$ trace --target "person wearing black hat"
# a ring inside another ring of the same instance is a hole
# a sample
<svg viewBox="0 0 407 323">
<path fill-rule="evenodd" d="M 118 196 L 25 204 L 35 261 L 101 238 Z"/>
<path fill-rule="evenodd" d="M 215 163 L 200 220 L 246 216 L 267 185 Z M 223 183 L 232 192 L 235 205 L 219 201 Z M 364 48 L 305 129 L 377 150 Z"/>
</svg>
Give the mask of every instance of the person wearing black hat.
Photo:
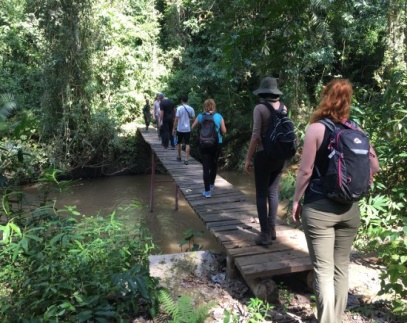
<svg viewBox="0 0 407 323">
<path fill-rule="evenodd" d="M 280 106 L 280 98 L 283 93 L 278 88 L 277 80 L 271 77 L 267 77 L 261 80 L 260 87 L 251 93 L 259 97 L 260 103 L 254 107 L 253 116 L 253 124 L 252 135 L 246 157 L 245 168 L 246 173 L 250 174 L 251 160 L 254 155 L 254 171 L 256 195 L 256 204 L 261 231 L 259 235 L 255 240 L 256 245 L 268 246 L 272 244 L 272 240 L 276 240 L 276 234 L 275 223 L 279 204 L 278 187 L 282 172 L 285 164 L 285 160 L 275 160 L 267 156 L 263 148 L 262 142 L 262 138 L 267 129 L 271 112 L 264 103 L 266 101 L 277 111 Z M 284 111 L 288 110 L 284 105 Z"/>
</svg>

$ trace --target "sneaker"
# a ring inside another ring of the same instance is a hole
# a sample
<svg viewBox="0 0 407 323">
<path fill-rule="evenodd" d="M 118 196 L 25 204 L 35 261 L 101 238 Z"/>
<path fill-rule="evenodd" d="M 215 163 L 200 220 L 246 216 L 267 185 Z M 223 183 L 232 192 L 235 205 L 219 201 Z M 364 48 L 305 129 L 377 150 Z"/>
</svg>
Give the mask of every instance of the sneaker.
<svg viewBox="0 0 407 323">
<path fill-rule="evenodd" d="M 211 197 L 211 192 L 209 191 L 205 191 L 202 193 L 204 197 L 209 198 Z"/>
<path fill-rule="evenodd" d="M 260 233 L 256 239 L 255 237 L 255 242 L 257 245 L 264 246 L 272 245 L 272 241 L 268 234 L 266 233 Z"/>
<path fill-rule="evenodd" d="M 189 163 L 188 159 L 185 159 L 184 164 L 186 165 L 190 164 Z"/>
<path fill-rule="evenodd" d="M 177 160 L 179 162 L 181 162 L 181 157 L 177 157 L 176 161 Z"/>
<path fill-rule="evenodd" d="M 210 190 L 213 191 L 214 189 L 214 185 L 212 183 L 210 186 Z"/>
</svg>

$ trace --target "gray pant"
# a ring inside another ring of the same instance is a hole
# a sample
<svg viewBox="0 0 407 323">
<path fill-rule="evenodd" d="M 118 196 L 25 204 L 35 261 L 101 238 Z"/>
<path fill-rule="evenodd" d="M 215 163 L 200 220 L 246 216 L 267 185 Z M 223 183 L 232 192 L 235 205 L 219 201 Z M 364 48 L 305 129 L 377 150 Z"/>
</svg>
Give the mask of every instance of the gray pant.
<svg viewBox="0 0 407 323">
<path fill-rule="evenodd" d="M 348 293 L 348 272 L 350 253 L 353 241 L 357 233 L 360 222 L 360 212 L 357 202 L 350 205 L 341 205 L 327 199 L 323 199 L 318 201 L 304 205 L 302 216 L 302 221 L 310 255 L 314 270 L 314 287 L 317 299 L 317 315 L 319 323 L 340 323 L 343 314 L 346 308 Z"/>
<path fill-rule="evenodd" d="M 285 162 L 284 160 L 272 160 L 266 155 L 264 150 L 255 153 L 254 159 L 254 171 L 255 177 L 256 199 L 256 203 L 261 232 L 269 235 L 271 229 L 275 227 L 276 218 L 278 209 L 279 199 L 279 184 L 282 172 Z"/>
</svg>

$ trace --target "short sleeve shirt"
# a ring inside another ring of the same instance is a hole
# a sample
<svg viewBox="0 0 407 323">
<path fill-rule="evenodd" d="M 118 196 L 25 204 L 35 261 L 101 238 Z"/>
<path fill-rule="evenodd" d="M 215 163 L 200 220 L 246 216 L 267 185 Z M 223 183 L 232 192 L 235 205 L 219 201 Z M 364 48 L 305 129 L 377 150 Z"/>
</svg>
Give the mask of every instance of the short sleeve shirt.
<svg viewBox="0 0 407 323">
<path fill-rule="evenodd" d="M 174 111 L 175 107 L 173 102 L 169 99 L 164 99 L 160 104 L 160 110 L 164 111 L 164 114 L 163 119 L 168 120 L 172 120 L 174 116 Z"/>
<path fill-rule="evenodd" d="M 193 108 L 191 106 L 184 104 L 185 105 L 178 106 L 177 109 L 176 113 L 176 117 L 178 117 L 177 131 L 185 133 L 191 131 L 190 124 L 190 120 L 195 117 L 195 113 Z"/>
<path fill-rule="evenodd" d="M 154 103 L 154 114 L 156 117 L 159 116 L 160 112 L 160 105 L 159 101 L 156 100 Z"/>
</svg>

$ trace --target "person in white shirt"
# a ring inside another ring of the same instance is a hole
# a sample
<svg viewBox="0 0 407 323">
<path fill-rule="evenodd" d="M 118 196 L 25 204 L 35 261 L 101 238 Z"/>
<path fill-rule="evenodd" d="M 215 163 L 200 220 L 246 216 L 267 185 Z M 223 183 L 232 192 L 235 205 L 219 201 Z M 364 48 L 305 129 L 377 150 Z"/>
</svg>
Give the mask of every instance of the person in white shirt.
<svg viewBox="0 0 407 323">
<path fill-rule="evenodd" d="M 154 111 L 153 115 L 154 121 L 155 122 L 158 135 L 159 140 L 161 138 L 160 127 L 160 99 L 164 97 L 162 93 L 158 93 L 154 102 Z"/>
<path fill-rule="evenodd" d="M 177 152 L 178 150 L 177 158 L 177 162 L 182 160 L 181 156 L 182 146 L 183 142 L 185 145 L 185 155 L 184 164 L 188 166 L 188 161 L 190 154 L 190 144 L 191 124 L 191 120 L 193 121 L 195 118 L 195 112 L 193 108 L 187 104 L 189 98 L 185 95 L 181 95 L 181 105 L 177 107 L 174 123 L 173 130 L 173 135 L 177 135 Z"/>
</svg>

